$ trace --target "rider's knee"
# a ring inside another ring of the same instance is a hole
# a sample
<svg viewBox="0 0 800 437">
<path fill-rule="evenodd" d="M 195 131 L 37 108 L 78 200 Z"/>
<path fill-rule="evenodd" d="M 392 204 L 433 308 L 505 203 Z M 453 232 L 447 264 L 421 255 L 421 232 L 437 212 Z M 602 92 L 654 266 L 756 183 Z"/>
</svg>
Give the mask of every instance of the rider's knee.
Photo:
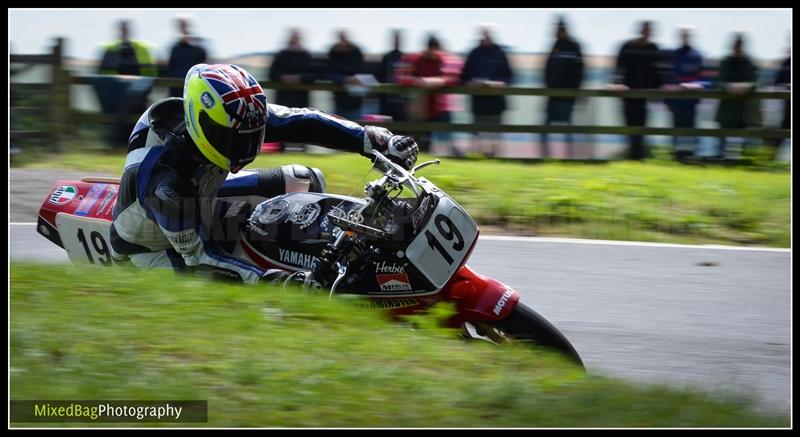
<svg viewBox="0 0 800 437">
<path fill-rule="evenodd" d="M 290 165 L 281 166 L 285 187 L 285 192 L 316 192 L 320 193 L 325 191 L 327 187 L 323 173 L 318 169 L 295 164 Z"/>
<path fill-rule="evenodd" d="M 323 173 L 318 169 L 295 164 L 265 169 L 255 169 L 256 177 L 257 183 L 241 184 L 241 187 L 232 184 L 224 189 L 224 195 L 231 196 L 256 194 L 269 198 L 291 192 L 325 192 L 326 184 Z M 253 177 L 249 175 L 241 177 Z"/>
</svg>

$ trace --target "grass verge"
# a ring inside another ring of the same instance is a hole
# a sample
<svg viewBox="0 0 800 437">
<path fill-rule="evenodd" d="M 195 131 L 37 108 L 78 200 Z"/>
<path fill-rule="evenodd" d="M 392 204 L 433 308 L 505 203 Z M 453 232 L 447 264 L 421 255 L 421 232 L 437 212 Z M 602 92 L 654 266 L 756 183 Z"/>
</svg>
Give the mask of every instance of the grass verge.
<svg viewBox="0 0 800 437">
<path fill-rule="evenodd" d="M 421 173 L 450 194 L 469 211 L 478 223 L 501 232 L 512 234 L 702 244 L 760 245 L 783 247 L 790 246 L 790 172 L 778 169 L 770 170 L 734 167 L 698 167 L 657 160 L 645 162 L 615 162 L 604 164 L 551 163 L 535 164 L 476 159 L 458 160 L 444 158 L 441 167 L 426 169 Z M 292 163 L 318 167 L 325 172 L 331 192 L 360 194 L 370 164 L 361 156 L 350 154 L 319 155 L 291 153 L 261 156 L 251 167 L 269 167 Z M 36 168 L 60 168 L 99 172 L 119 173 L 124 161 L 123 154 L 104 151 L 84 152 L 44 156 L 37 159 L 18 162 L 20 166 Z M 432 158 L 423 155 L 419 161 Z"/>
<path fill-rule="evenodd" d="M 209 423 L 190 426 L 251 427 L 787 427 L 788 417 L 761 415 L 747 399 L 626 383 L 597 375 L 587 376 L 558 357 L 538 350 L 459 341 L 453 332 L 422 323 L 414 330 L 403 324 L 386 322 L 377 312 L 359 307 L 347 298 L 328 301 L 327 297 L 300 291 L 217 283 L 191 278 L 177 278 L 170 272 L 115 271 L 59 265 L 12 264 L 10 268 L 10 399 L 193 399 L 209 401 Z"/>
</svg>

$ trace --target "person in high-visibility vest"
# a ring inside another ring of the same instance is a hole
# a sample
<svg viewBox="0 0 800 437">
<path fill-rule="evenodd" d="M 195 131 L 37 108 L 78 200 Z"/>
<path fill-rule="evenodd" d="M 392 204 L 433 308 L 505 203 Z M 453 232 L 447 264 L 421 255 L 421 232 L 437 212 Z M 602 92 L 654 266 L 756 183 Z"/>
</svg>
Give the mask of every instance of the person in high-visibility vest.
<svg viewBox="0 0 800 437">
<path fill-rule="evenodd" d="M 152 78 L 158 76 L 158 67 L 149 44 L 139 40 L 130 39 L 130 22 L 126 19 L 122 19 L 116 23 L 119 36 L 118 40 L 103 45 L 103 55 L 98 69 L 101 77 L 95 79 L 95 87 L 104 112 L 115 115 L 114 123 L 109 133 L 109 142 L 114 145 L 124 145 L 132 126 L 129 120 L 131 114 L 139 113 L 147 107 L 147 98 L 153 84 Z M 136 76 L 133 78 L 124 78 L 115 75 Z"/>
<path fill-rule="evenodd" d="M 152 50 L 149 44 L 140 40 L 134 40 L 129 38 L 130 32 L 129 22 L 125 19 L 118 21 L 119 39 L 103 45 L 104 54 L 99 69 L 100 74 L 113 74 L 143 76 L 149 76 L 153 77 L 158 75 L 158 71 L 155 58 L 152 53 Z"/>
</svg>

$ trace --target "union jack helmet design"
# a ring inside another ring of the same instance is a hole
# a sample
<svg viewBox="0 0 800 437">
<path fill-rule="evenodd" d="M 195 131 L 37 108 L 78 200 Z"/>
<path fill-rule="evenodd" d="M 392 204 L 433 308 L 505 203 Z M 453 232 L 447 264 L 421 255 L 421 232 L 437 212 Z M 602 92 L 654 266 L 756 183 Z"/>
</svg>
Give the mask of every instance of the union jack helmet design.
<svg viewBox="0 0 800 437">
<path fill-rule="evenodd" d="M 228 64 L 198 64 L 191 68 L 186 77 L 183 96 L 187 130 L 190 136 L 204 156 L 212 163 L 228 171 L 235 173 L 255 159 L 260 151 L 265 135 L 268 113 L 266 97 L 261 87 L 251 74 L 240 67 Z"/>
</svg>

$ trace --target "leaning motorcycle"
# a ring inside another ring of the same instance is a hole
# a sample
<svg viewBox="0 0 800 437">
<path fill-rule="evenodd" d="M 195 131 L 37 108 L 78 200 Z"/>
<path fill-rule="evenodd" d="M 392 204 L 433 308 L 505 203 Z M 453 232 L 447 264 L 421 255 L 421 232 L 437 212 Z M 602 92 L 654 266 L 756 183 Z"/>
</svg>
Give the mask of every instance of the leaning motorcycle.
<svg viewBox="0 0 800 437">
<path fill-rule="evenodd" d="M 567 338 L 547 320 L 522 302 L 517 291 L 497 280 L 477 273 L 466 264 L 478 240 L 479 229 L 476 223 L 454 199 L 426 178 L 416 176 L 416 172 L 439 161 L 424 162 L 408 172 L 377 151 L 373 151 L 376 179 L 366 183 L 363 197 L 347 196 L 329 193 L 293 192 L 269 198 L 265 196 L 221 197 L 215 201 L 214 239 L 233 257 L 265 269 L 281 269 L 292 272 L 306 272 L 331 295 L 343 293 L 365 296 L 370 306 L 384 309 L 394 316 L 419 313 L 442 301 L 454 303 L 456 311 L 445 324 L 457 328 L 463 337 L 486 340 L 494 343 L 523 342 L 559 351 L 582 367 L 582 359 Z M 77 181 L 60 180 L 44 201 L 39 213 L 37 232 L 66 250 L 70 260 L 109 267 L 115 264 L 108 242 L 110 225 L 119 187 L 119 179 L 87 177 Z"/>
</svg>

